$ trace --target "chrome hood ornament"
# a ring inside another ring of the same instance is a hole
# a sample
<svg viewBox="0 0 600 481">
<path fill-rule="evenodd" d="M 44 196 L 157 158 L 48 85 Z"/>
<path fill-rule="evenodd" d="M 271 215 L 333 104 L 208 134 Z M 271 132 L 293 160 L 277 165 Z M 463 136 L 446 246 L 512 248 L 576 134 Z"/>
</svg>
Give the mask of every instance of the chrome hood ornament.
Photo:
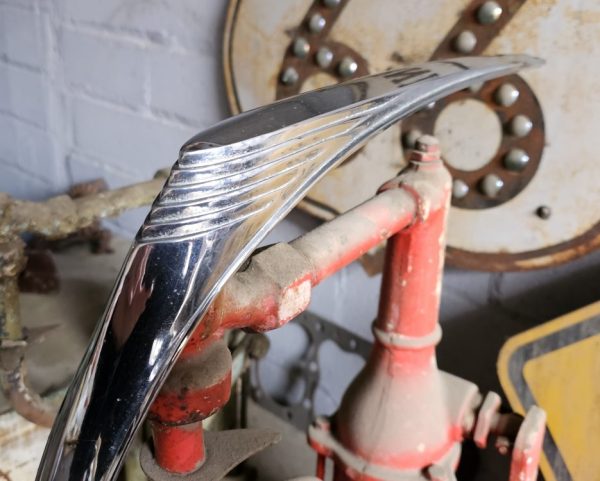
<svg viewBox="0 0 600 481">
<path fill-rule="evenodd" d="M 232 117 L 185 143 L 164 187 L 154 203 L 127 256 L 103 316 L 97 326 L 90 345 L 66 395 L 51 432 L 36 479 L 40 481 L 114 481 L 133 436 L 181 350 L 222 286 L 277 222 L 289 212 L 315 182 L 380 131 L 431 102 L 472 84 L 513 73 L 540 61 L 523 56 L 463 58 L 428 63 L 378 74 L 294 97 Z"/>
</svg>

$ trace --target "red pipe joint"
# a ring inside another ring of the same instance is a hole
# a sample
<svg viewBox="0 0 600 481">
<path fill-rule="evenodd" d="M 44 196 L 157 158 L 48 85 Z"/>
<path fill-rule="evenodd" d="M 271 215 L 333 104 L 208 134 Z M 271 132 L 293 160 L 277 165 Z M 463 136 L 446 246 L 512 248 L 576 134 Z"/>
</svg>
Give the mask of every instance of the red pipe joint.
<svg viewBox="0 0 600 481">
<path fill-rule="evenodd" d="M 210 339 L 205 342 L 202 349 L 194 353 L 190 351 L 176 363 L 150 410 L 149 416 L 153 437 L 155 457 L 160 467 L 168 471 L 181 474 L 192 472 L 203 464 L 205 456 L 202 421 L 226 404 L 230 396 L 231 388 L 231 355 L 223 339 Z"/>
</svg>

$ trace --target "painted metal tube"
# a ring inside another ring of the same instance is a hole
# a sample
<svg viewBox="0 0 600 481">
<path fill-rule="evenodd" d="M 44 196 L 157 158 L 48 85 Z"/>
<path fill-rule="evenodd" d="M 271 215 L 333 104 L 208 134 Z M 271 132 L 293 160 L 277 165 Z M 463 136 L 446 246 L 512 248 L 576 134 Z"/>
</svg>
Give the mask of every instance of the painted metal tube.
<svg viewBox="0 0 600 481">
<path fill-rule="evenodd" d="M 525 56 L 471 57 L 430 63 L 382 73 L 293 97 L 234 117 L 196 136 L 183 146 L 177 162 L 132 245 L 107 306 L 52 428 L 37 476 L 37 481 L 107 481 L 115 479 L 130 443 L 177 358 L 219 291 L 277 222 L 285 216 L 317 181 L 379 132 L 435 100 L 479 82 L 506 75 L 540 62 Z"/>
</svg>

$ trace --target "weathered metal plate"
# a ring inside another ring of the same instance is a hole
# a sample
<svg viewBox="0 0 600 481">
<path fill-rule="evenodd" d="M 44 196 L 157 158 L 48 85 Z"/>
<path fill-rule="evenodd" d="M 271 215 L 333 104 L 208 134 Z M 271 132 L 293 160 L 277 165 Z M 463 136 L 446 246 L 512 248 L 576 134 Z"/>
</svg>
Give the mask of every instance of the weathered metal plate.
<svg viewBox="0 0 600 481">
<path fill-rule="evenodd" d="M 377 72 L 435 58 L 465 55 L 457 51 L 457 37 L 466 30 L 476 34 L 471 54 L 527 53 L 547 59 L 545 67 L 459 93 L 385 132 L 324 179 L 308 195 L 301 207 L 325 219 L 343 212 L 372 195 L 380 184 L 394 175 L 405 163 L 403 148 L 409 144 L 412 131 L 432 132 L 440 137 L 450 171 L 470 188 L 467 196 L 453 199 L 448 236 L 448 260 L 458 266 L 488 270 L 512 270 L 536 268 L 564 262 L 593 250 L 600 244 L 600 199 L 600 170 L 596 166 L 596 153 L 600 148 L 600 119 L 594 114 L 600 103 L 600 63 L 594 61 L 600 36 L 600 4 L 595 0 L 496 0 L 503 10 L 496 22 L 483 24 L 478 16 L 482 1 L 450 0 L 443 2 L 421 2 L 413 0 L 297 0 L 291 3 L 274 0 L 230 0 L 224 44 L 225 73 L 229 102 L 234 112 L 251 109 L 282 97 L 347 78 L 340 73 L 340 60 L 349 56 L 356 61 L 356 75 Z M 523 170 L 507 169 L 504 158 L 511 149 L 523 149 L 530 157 Z M 482 192 L 482 181 L 487 174 L 497 174 L 505 184 L 494 198 Z M 515 102 L 504 106 L 499 88 L 510 83 L 520 92 Z M 526 115 L 533 123 L 523 137 L 513 133 L 517 115 Z M 333 61 L 324 67 L 319 66 L 315 55 L 322 46 L 333 52 Z M 294 54 L 294 41 L 301 36 L 311 47 L 305 56 Z M 296 69 L 298 81 L 283 84 L 282 73 L 289 67 Z M 315 14 L 321 15 L 325 25 L 317 32 L 319 21 L 310 22 Z M 540 207 L 549 207 L 550 217 L 538 215 Z"/>
<path fill-rule="evenodd" d="M 547 413 L 547 431 L 544 441 L 541 468 L 546 481 L 583 481 L 600 480 L 600 458 L 597 454 L 600 443 L 600 383 L 600 301 L 510 338 L 499 353 L 498 370 L 501 383 L 513 409 L 523 414 L 533 405 L 540 405 Z"/>
</svg>

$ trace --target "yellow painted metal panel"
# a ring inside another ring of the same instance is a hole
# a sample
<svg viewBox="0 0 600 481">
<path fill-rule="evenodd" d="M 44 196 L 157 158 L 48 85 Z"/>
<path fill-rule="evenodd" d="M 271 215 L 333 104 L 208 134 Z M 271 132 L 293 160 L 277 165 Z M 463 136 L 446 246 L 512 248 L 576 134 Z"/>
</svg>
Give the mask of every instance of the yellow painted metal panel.
<svg viewBox="0 0 600 481">
<path fill-rule="evenodd" d="M 502 386 L 513 408 L 523 414 L 533 404 L 539 405 L 548 412 L 548 427 L 541 464 L 541 469 L 547 481 L 600 481 L 600 370 L 600 302 L 578 310 L 513 337 L 502 348 L 498 362 L 498 372 Z"/>
</svg>

